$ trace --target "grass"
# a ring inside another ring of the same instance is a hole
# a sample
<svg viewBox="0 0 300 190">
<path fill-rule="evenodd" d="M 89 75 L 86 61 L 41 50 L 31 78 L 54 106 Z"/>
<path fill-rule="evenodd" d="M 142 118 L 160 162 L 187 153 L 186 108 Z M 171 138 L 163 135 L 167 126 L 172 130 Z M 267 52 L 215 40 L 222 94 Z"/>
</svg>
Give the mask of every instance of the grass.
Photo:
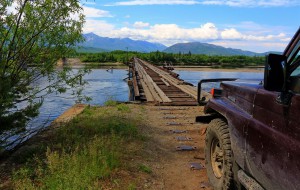
<svg viewBox="0 0 300 190">
<path fill-rule="evenodd" d="M 101 63 L 99 62 L 89 62 L 85 64 L 87 67 L 95 68 L 100 67 L 118 67 L 116 68 L 121 67 L 127 67 L 125 64 L 117 62 L 112 63 L 112 62 Z"/>
<path fill-rule="evenodd" d="M 145 173 L 149 173 L 148 174 L 152 173 L 152 172 L 151 168 L 143 164 L 140 164 L 139 166 L 139 170 Z"/>
<path fill-rule="evenodd" d="M 83 113 L 67 124 L 55 130 L 55 134 L 51 140 L 44 145 L 39 150 L 35 147 L 30 153 L 35 156 L 28 156 L 26 163 L 20 168 L 14 171 L 12 181 L 13 189 L 105 189 L 107 182 L 119 187 L 122 179 L 114 179 L 111 177 L 115 171 L 122 167 L 122 158 L 127 157 L 130 151 L 126 149 L 127 144 L 134 142 L 139 142 L 143 137 L 138 133 L 137 125 L 140 119 L 130 115 L 131 111 L 129 106 L 124 104 L 117 104 L 112 102 L 108 102 L 109 107 L 96 108 L 92 107 L 86 108 Z M 147 173 L 151 172 L 151 169 L 143 165 L 138 168 Z M 134 182 L 129 182 L 126 186 L 130 189 L 135 189 Z"/>
<path fill-rule="evenodd" d="M 117 101 L 115 101 L 111 99 L 107 100 L 104 104 L 106 106 L 116 106 L 118 104 Z"/>
</svg>

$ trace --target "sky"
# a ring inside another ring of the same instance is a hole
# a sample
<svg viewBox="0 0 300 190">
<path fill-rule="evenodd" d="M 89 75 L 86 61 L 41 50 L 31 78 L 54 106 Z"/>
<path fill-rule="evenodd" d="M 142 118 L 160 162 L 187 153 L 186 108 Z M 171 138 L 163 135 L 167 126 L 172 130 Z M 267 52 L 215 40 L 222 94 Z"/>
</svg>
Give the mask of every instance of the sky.
<svg viewBox="0 0 300 190">
<path fill-rule="evenodd" d="M 178 43 L 193 42 L 203 42 L 207 43 L 257 52 L 278 51 L 283 51 L 291 38 L 298 29 L 300 25 L 300 0 L 82 0 L 83 11 L 86 16 L 86 22 L 84 26 L 83 32 L 88 33 L 92 32 L 102 37 L 123 38 L 130 38 L 136 40 L 143 40 L 151 42 L 161 43 L 168 46 Z"/>
</svg>

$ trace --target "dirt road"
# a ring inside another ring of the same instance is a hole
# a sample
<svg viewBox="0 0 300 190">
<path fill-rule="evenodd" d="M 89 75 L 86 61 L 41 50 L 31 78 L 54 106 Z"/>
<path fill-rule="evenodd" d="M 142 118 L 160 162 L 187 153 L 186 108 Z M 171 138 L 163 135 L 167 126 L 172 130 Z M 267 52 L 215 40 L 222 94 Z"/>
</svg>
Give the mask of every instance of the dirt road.
<svg viewBox="0 0 300 190">
<path fill-rule="evenodd" d="M 196 106 L 190 107 L 183 107 L 149 106 L 145 106 L 147 117 L 147 125 L 143 130 L 150 138 L 145 147 L 145 151 L 148 155 L 148 159 L 144 162 L 153 170 L 153 179 L 148 179 L 149 185 L 145 184 L 145 189 L 151 189 L 180 190 L 184 189 L 188 190 L 211 189 L 208 184 L 208 180 L 206 174 L 206 170 L 203 168 L 199 169 L 197 168 L 200 164 L 200 167 L 205 165 L 204 156 L 204 143 L 205 135 L 201 134 L 206 125 L 195 123 L 195 117 L 203 112 L 203 107 Z M 185 148 L 196 148 L 190 151 L 179 150 L 180 146 L 185 146 L 183 145 L 190 146 Z M 196 168 L 192 169 L 192 163 L 196 163 Z M 173 130 L 180 130 L 184 133 L 177 133 Z"/>
<path fill-rule="evenodd" d="M 103 185 L 103 189 L 136 189 L 141 190 L 147 189 L 154 190 L 190 190 L 213 189 L 209 186 L 204 165 L 205 165 L 204 154 L 204 142 L 205 136 L 202 132 L 206 125 L 195 123 L 195 117 L 203 112 L 203 107 L 197 106 L 156 106 L 136 104 L 128 104 L 130 110 L 129 114 L 136 118 L 141 118 L 138 124 L 139 130 L 146 139 L 142 141 L 137 141 L 126 145 L 125 157 L 121 168 L 115 170 L 108 179 L 100 180 Z M 18 158 L 18 155 L 26 155 L 30 154 L 31 147 L 39 147 L 41 143 L 49 141 L 50 144 L 53 135 L 57 128 L 53 126 L 44 132 L 31 139 L 9 157 L 0 162 L 0 189 L 11 189 L 11 173 L 13 168 L 19 168 L 21 165 L 16 162 L 14 158 Z M 64 121 L 75 114 L 82 112 L 83 106 L 75 106 L 64 113 L 57 121 Z M 102 111 L 116 108 L 102 107 Z M 190 148 L 193 150 L 178 150 L 182 147 L 185 148 Z M 130 184 L 134 184 L 132 188 L 128 188 Z M 192 168 L 192 163 L 194 163 L 196 168 Z M 174 133 L 182 130 L 183 133 Z"/>
</svg>

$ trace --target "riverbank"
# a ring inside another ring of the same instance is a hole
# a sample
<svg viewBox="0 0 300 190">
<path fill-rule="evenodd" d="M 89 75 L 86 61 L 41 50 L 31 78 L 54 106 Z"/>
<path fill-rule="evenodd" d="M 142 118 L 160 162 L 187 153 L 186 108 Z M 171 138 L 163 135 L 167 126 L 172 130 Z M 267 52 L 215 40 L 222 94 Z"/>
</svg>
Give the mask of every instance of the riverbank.
<svg viewBox="0 0 300 190">
<path fill-rule="evenodd" d="M 120 62 L 83 62 L 78 58 L 66 58 L 64 62 L 61 60 L 60 59 L 57 63 L 57 66 L 61 67 L 62 66 L 67 65 L 65 66 L 69 66 L 73 68 L 80 68 L 85 66 L 91 68 L 96 68 L 111 69 L 109 68 L 118 69 L 126 69 L 129 67 L 124 64 Z"/>
<path fill-rule="evenodd" d="M 209 189 L 205 169 L 195 170 L 191 167 L 191 163 L 204 164 L 204 136 L 200 134 L 206 125 L 195 124 L 195 116 L 202 113 L 202 107 L 164 107 L 136 104 L 118 104 L 110 100 L 105 107 L 88 107 L 79 115 L 68 123 L 57 127 L 53 127 L 35 137 L 29 141 L 21 148 L 6 159 L 1 159 L 1 189 L 11 189 L 54 188 L 63 189 L 67 187 L 73 189 L 85 189 L 89 188 L 96 189 L 175 189 Z M 177 149 L 181 145 L 189 145 L 197 148 L 193 151 L 181 151 Z M 174 129 L 186 131 L 182 134 L 174 134 Z M 187 137 L 188 141 L 180 141 L 179 136 Z"/>
<path fill-rule="evenodd" d="M 254 72 L 258 73 L 260 72 L 264 72 L 264 68 L 262 67 L 244 68 L 217 68 L 211 67 L 189 66 L 174 66 L 175 71 L 176 70 L 191 71 L 198 71 L 215 72 Z"/>
<path fill-rule="evenodd" d="M 175 71 L 176 70 L 193 71 L 199 71 L 218 72 L 262 72 L 264 71 L 264 67 L 260 66 L 261 67 L 254 67 L 234 68 L 219 68 L 207 66 L 198 66 L 190 65 L 186 65 L 184 66 L 174 66 Z M 118 69 L 128 69 L 128 66 L 122 63 L 118 62 L 110 63 L 111 62 L 101 63 L 96 63 L 98 62 L 93 63 L 89 63 L 81 62 L 79 58 L 68 58 L 66 62 L 67 65 L 72 67 L 74 68 L 78 67 L 87 66 L 92 68 L 96 68 L 111 69 L 109 68 Z"/>
</svg>

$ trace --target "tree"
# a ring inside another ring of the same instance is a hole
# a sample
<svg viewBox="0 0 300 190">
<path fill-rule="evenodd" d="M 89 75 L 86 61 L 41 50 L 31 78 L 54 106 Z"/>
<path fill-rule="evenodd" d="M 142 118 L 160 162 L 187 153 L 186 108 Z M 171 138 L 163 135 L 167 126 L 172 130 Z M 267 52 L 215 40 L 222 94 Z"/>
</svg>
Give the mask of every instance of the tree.
<svg viewBox="0 0 300 190">
<path fill-rule="evenodd" d="M 56 92 L 61 93 L 70 87 L 74 88 L 78 86 L 82 75 L 85 71 L 82 70 L 75 74 L 68 68 L 56 69 L 56 63 L 58 59 L 67 56 L 75 45 L 82 41 L 82 29 L 84 21 L 84 16 L 78 0 L 0 0 L 0 133 L 7 130 L 16 133 L 25 129 L 26 122 L 38 115 L 38 110 L 43 101 L 43 97 L 51 92 Z M 47 80 L 47 86 L 39 86 L 40 79 Z"/>
</svg>

